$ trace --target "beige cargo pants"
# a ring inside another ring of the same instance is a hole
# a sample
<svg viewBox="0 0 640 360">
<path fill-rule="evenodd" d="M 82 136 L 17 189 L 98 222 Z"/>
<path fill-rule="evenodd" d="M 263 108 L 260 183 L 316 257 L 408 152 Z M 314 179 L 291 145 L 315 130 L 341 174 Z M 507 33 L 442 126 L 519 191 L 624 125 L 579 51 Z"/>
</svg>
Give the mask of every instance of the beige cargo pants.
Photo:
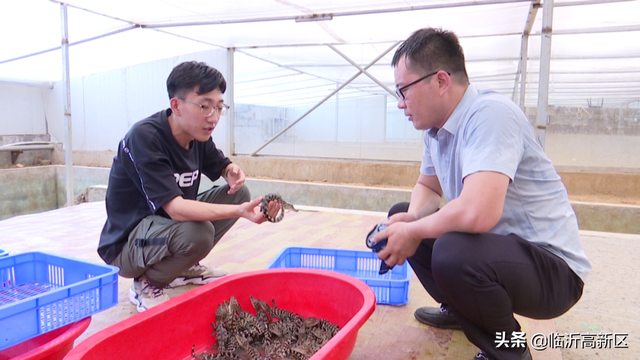
<svg viewBox="0 0 640 360">
<path fill-rule="evenodd" d="M 120 268 L 119 275 L 128 278 L 137 278 L 144 275 L 151 284 L 160 288 L 165 287 L 180 274 L 207 256 L 223 235 L 234 225 L 238 218 L 225 219 L 208 222 L 179 222 L 161 216 L 153 215 L 145 218 L 137 225 L 129 235 L 128 242 L 112 264 Z M 199 195 L 197 200 L 217 204 L 239 204 L 250 200 L 250 191 L 244 184 L 235 194 L 226 194 L 230 187 L 226 184 L 211 189 Z"/>
</svg>

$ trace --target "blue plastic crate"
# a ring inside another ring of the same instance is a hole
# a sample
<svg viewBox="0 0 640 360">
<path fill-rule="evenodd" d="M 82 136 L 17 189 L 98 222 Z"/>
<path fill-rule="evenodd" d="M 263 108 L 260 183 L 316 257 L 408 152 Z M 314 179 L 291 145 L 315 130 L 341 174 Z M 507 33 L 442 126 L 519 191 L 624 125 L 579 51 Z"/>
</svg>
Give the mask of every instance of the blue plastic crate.
<svg viewBox="0 0 640 360">
<path fill-rule="evenodd" d="M 328 270 L 337 272 L 354 277 L 364 282 L 375 292 L 377 304 L 403 305 L 408 302 L 408 288 L 412 272 L 408 262 L 401 266 L 396 266 L 384 275 L 378 275 L 381 260 L 371 251 L 367 251 L 332 249 L 296 247 L 287 247 L 268 264 L 267 269 L 280 268 L 302 268 Z"/>
<path fill-rule="evenodd" d="M 91 263 L 75 259 L 39 252 L 29 252 L 21 254 L 0 257 L 0 350 L 7 348 L 42 334 L 90 316 L 117 304 L 118 298 L 118 268 L 113 266 Z"/>
</svg>

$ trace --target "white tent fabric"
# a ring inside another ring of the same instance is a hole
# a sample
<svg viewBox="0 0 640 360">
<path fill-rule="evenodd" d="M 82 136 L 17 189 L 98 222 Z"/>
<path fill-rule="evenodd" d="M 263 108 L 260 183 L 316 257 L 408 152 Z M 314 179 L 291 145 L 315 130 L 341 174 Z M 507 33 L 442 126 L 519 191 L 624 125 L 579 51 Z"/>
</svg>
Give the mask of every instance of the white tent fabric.
<svg viewBox="0 0 640 360">
<path fill-rule="evenodd" d="M 306 0 L 68 0 L 71 77 L 75 77 L 168 57 L 215 48 L 234 48 L 236 52 L 235 100 L 252 103 L 291 106 L 315 102 L 357 73 L 357 68 L 327 44 L 332 46 L 360 66 L 365 66 L 396 42 L 402 40 L 419 28 L 430 26 L 452 30 L 459 36 L 466 55 L 472 82 L 516 97 L 519 86 L 517 82 L 521 51 L 521 39 L 533 6 L 535 15 L 529 40 L 526 104 L 530 107 L 536 105 L 542 17 L 540 1 L 510 0 L 407 0 L 403 1 L 359 0 L 328 1 Z M 549 105 L 571 105 L 588 101 L 606 101 L 607 105 L 639 107 L 640 93 L 640 0 L 556 0 L 554 4 Z M 23 83 L 48 83 L 60 80 L 62 76 L 60 1 L 34 0 L 1 0 L 4 16 L 0 26 L 3 36 L 0 40 L 0 81 Z M 388 92 L 366 76 L 361 76 L 342 91 L 341 96 L 360 96 L 364 94 L 383 94 Z M 392 51 L 368 70 L 370 74 L 391 89 L 395 86 L 390 69 Z M 307 95 L 288 96 L 292 78 L 297 84 L 308 84 Z M 300 21 L 315 17 L 328 19 L 320 21 Z M 280 94 L 270 99 L 265 93 Z"/>
</svg>

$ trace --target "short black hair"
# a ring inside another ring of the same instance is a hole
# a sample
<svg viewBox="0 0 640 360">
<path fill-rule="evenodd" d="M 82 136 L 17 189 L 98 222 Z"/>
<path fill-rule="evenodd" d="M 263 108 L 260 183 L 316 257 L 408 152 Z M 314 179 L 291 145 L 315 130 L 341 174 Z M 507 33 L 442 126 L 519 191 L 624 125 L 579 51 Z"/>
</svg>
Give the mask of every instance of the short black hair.
<svg viewBox="0 0 640 360">
<path fill-rule="evenodd" d="M 465 59 L 463 50 L 455 33 L 446 30 L 431 28 L 424 28 L 416 31 L 399 46 L 394 55 L 391 66 L 395 67 L 404 55 L 408 61 L 408 66 L 413 70 L 420 70 L 425 74 L 435 71 L 443 70 L 448 72 L 461 83 L 469 83 L 468 76 L 465 65 Z"/>
<path fill-rule="evenodd" d="M 178 97 L 185 97 L 191 91 L 195 91 L 198 95 L 207 93 L 218 88 L 223 94 L 226 90 L 226 82 L 222 74 L 216 69 L 203 62 L 190 61 L 184 62 L 174 67 L 169 76 L 166 83 L 169 98 Z"/>
</svg>

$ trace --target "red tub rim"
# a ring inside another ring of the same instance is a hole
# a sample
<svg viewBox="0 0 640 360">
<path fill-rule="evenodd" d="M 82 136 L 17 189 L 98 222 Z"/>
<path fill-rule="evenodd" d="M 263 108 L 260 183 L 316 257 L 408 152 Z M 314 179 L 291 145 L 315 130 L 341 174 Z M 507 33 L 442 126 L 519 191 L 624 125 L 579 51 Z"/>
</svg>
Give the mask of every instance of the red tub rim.
<svg viewBox="0 0 640 360">
<path fill-rule="evenodd" d="M 357 332 L 375 310 L 376 302 L 375 294 L 368 285 L 356 278 L 343 274 L 326 270 L 294 268 L 284 268 L 282 269 L 267 269 L 244 272 L 226 276 L 206 285 L 201 286 L 170 299 L 164 303 L 141 313 L 136 314 L 104 329 L 92 335 L 76 346 L 68 354 L 63 360 L 78 360 L 97 343 L 102 341 L 117 333 L 128 330 L 130 326 L 163 311 L 164 307 L 177 306 L 207 291 L 209 287 L 221 285 L 239 278 L 256 275 L 267 274 L 286 274 L 290 273 L 320 275 L 335 278 L 350 284 L 360 291 L 363 297 L 363 305 L 358 311 L 340 330 L 335 336 L 309 359 L 313 360 L 328 355 L 335 345 L 345 338 L 349 337 L 353 332 Z"/>
<path fill-rule="evenodd" d="M 91 323 L 92 318 L 90 316 L 83 319 L 51 331 L 52 332 L 61 332 L 58 336 L 43 344 L 27 352 L 11 358 L 13 360 L 28 360 L 45 359 L 50 357 L 53 355 L 62 355 L 55 358 L 63 358 L 72 347 L 75 340 L 84 333 Z M 33 338 L 31 339 L 24 342 L 32 341 L 37 338 Z M 46 333 L 38 336 L 45 336 L 48 334 Z M 15 346 L 19 346 L 24 343 L 13 345 Z M 3 350 L 4 351 L 11 349 L 11 347 Z"/>
</svg>

